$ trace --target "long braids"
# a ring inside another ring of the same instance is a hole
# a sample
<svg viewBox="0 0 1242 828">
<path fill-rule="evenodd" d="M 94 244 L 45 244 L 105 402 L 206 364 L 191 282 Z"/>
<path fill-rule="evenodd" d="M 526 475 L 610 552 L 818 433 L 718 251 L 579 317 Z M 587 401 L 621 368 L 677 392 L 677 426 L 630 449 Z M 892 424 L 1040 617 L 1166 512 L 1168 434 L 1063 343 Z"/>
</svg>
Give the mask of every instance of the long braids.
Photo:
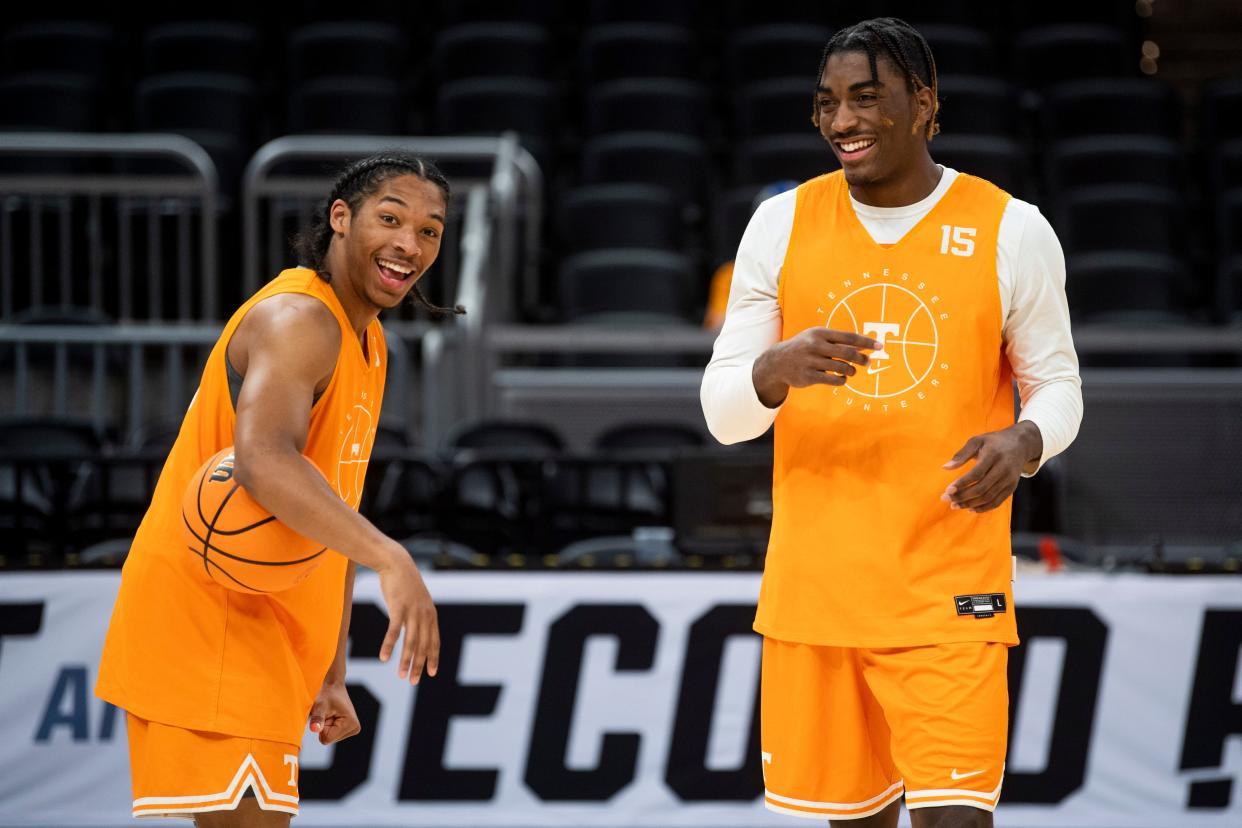
<svg viewBox="0 0 1242 828">
<path fill-rule="evenodd" d="M 447 179 L 435 164 L 415 154 L 402 151 L 388 151 L 361 159 L 345 167 L 339 174 L 327 199 L 319 205 L 312 223 L 293 238 L 293 250 L 300 263 L 312 268 L 326 281 L 331 281 L 332 274 L 323 268 L 334 233 L 330 223 L 330 207 L 338 199 L 345 201 L 352 213 L 356 214 L 364 201 L 375 193 L 383 182 L 402 175 L 414 175 L 435 185 L 442 193 L 447 204 L 450 197 L 450 186 Z M 415 300 L 434 318 L 467 312 L 462 306 L 442 307 L 430 302 L 415 282 L 411 292 Z"/>
<path fill-rule="evenodd" d="M 878 80 L 877 57 L 882 51 L 904 77 L 911 92 L 926 88 L 930 89 L 933 99 L 933 109 L 925 128 L 925 137 L 929 140 L 939 133 L 938 75 L 931 49 L 925 38 L 913 27 L 901 19 L 890 17 L 882 17 L 864 21 L 840 30 L 829 40 L 823 51 L 815 80 L 817 89 L 829 58 L 832 54 L 861 51 L 868 56 L 873 80 Z M 817 95 L 813 100 L 812 118 L 817 124 L 818 118 Z"/>
</svg>

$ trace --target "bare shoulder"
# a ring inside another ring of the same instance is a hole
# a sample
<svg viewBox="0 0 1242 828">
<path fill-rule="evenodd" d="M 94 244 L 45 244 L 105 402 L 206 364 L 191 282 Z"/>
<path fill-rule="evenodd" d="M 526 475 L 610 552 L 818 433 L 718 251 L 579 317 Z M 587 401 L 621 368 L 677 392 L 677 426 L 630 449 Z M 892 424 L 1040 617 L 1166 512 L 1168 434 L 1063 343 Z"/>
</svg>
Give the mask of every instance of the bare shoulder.
<svg viewBox="0 0 1242 828">
<path fill-rule="evenodd" d="M 235 370 L 244 376 L 252 360 L 262 356 L 273 356 L 300 373 L 331 374 L 339 354 L 341 339 L 340 325 L 331 310 L 320 300 L 307 294 L 288 293 L 274 295 L 259 302 L 248 311 L 228 344 L 228 357 Z"/>
</svg>

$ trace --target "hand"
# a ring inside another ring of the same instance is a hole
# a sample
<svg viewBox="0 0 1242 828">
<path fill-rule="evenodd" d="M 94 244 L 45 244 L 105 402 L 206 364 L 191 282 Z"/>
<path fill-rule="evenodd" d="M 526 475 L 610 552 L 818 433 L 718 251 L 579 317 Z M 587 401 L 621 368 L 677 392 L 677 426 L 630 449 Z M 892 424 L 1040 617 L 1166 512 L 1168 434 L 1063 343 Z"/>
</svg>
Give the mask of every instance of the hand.
<svg viewBox="0 0 1242 828">
<path fill-rule="evenodd" d="M 949 469 L 959 468 L 972 458 L 977 462 L 971 470 L 950 484 L 941 496 L 941 500 L 950 503 L 951 509 L 966 509 L 978 513 L 986 512 L 1000 505 L 1013 493 L 1027 464 L 1041 456 L 1043 448 L 1041 435 L 1037 426 L 1027 420 L 1008 428 L 971 437 L 943 468 Z"/>
<path fill-rule="evenodd" d="M 320 744 L 328 745 L 357 734 L 362 729 L 344 684 L 325 682 L 312 705 L 309 722 L 309 728 L 312 733 L 318 733 Z"/>
<path fill-rule="evenodd" d="M 790 387 L 800 388 L 816 384 L 841 386 L 856 373 L 855 365 L 867 365 L 870 358 L 859 349 L 879 350 L 883 345 L 872 338 L 849 332 L 839 331 L 822 327 L 812 327 L 770 348 L 755 361 L 752 371 L 752 379 L 760 400 L 771 409 L 785 400 Z"/>
<path fill-rule="evenodd" d="M 415 565 L 406 550 L 394 542 L 390 564 L 378 570 L 382 594 L 389 613 L 390 623 L 380 649 L 379 659 L 387 663 L 399 638 L 404 630 L 403 644 L 398 665 L 398 675 L 412 684 L 418 684 L 425 666 L 428 675 L 433 676 L 437 673 L 440 642 L 436 609 L 429 593 Z"/>
</svg>

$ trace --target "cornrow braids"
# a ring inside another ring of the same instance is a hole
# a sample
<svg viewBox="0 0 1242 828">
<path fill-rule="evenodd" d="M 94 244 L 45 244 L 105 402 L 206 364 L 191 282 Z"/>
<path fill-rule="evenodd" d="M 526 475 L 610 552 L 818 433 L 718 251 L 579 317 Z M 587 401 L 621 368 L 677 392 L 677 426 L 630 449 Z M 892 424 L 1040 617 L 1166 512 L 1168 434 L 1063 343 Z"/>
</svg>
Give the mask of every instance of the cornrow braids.
<svg viewBox="0 0 1242 828">
<path fill-rule="evenodd" d="M 396 150 L 384 152 L 355 161 L 341 170 L 336 179 L 330 194 L 318 207 L 311 224 L 293 238 L 293 250 L 299 263 L 315 270 L 322 280 L 331 281 L 332 274 L 323 268 L 334 233 L 330 223 L 330 206 L 338 199 L 345 201 L 352 213 L 356 213 L 363 203 L 376 192 L 385 181 L 405 175 L 414 175 L 436 186 L 442 193 L 447 204 L 451 195 L 449 181 L 433 162 L 409 152 Z M 462 306 L 442 307 L 430 302 L 415 284 L 411 293 L 412 298 L 435 318 L 464 314 L 465 310 Z"/>
<path fill-rule="evenodd" d="M 938 78 L 935 63 L 929 44 L 915 28 L 901 19 L 890 17 L 882 17 L 864 21 L 838 31 L 828 42 L 823 51 L 815 81 L 817 90 L 830 55 L 848 52 L 864 52 L 868 58 L 873 80 L 878 80 L 877 55 L 884 54 L 905 78 L 909 91 L 916 92 L 924 88 L 930 89 L 933 99 L 933 110 L 925 128 L 925 137 L 930 140 L 940 131 L 939 121 Z M 818 96 L 813 96 L 812 120 L 818 122 Z"/>
</svg>

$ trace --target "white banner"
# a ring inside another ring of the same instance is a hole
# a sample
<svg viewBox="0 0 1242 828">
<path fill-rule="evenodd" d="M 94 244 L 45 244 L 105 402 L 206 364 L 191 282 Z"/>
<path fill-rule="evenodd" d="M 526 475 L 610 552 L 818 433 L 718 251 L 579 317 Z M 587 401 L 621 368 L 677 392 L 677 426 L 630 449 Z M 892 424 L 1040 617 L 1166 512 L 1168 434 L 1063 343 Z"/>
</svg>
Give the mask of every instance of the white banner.
<svg viewBox="0 0 1242 828">
<path fill-rule="evenodd" d="M 791 820 L 762 809 L 756 705 L 759 640 L 749 629 L 759 576 L 751 574 L 430 573 L 427 580 L 439 606 L 444 640 L 440 675 L 411 690 L 374 657 L 386 625 L 375 577 L 358 579 L 348 680 L 365 732 L 329 750 L 308 737 L 303 749 L 301 826 L 789 825 Z M 1238 828 L 1242 815 L 1242 578 L 1085 574 L 1020 579 L 1015 597 L 1024 645 L 1011 651 L 1012 740 L 997 825 L 1039 828 Z M 0 574 L 0 712 L 6 732 L 0 743 L 0 826 L 129 825 L 130 796 L 124 716 L 92 696 L 97 660 L 118 581 L 116 573 Z"/>
</svg>

